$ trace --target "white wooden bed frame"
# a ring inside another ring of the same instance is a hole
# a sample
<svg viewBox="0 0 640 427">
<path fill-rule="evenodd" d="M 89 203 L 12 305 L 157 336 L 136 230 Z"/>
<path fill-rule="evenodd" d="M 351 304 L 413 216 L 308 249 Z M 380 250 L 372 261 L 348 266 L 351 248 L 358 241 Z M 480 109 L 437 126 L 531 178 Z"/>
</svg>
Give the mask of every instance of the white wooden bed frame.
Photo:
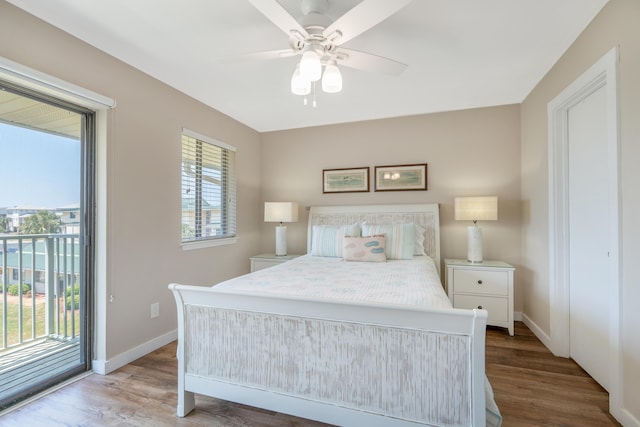
<svg viewBox="0 0 640 427">
<path fill-rule="evenodd" d="M 485 342 L 486 310 L 438 310 L 403 306 L 255 295 L 248 296 L 218 291 L 205 287 L 170 284 L 177 304 L 178 324 L 178 417 L 186 416 L 195 406 L 194 392 L 200 394 L 342 426 L 405 426 L 428 425 L 457 426 L 485 426 Z M 394 205 L 312 207 L 309 218 L 309 246 L 312 226 L 316 224 L 347 224 L 365 220 L 378 223 L 417 222 L 427 228 L 425 248 L 440 268 L 439 217 L 438 204 Z"/>
</svg>

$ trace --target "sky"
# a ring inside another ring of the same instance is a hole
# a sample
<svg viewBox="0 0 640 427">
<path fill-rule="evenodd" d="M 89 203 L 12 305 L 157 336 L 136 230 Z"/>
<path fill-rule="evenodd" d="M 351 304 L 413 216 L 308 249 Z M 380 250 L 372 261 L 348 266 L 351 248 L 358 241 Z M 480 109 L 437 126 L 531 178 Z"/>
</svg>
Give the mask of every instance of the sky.
<svg viewBox="0 0 640 427">
<path fill-rule="evenodd" d="M 0 207 L 11 207 L 19 205 L 33 205 L 46 208 L 55 208 L 80 203 L 80 142 L 77 140 L 0 123 Z"/>
</svg>

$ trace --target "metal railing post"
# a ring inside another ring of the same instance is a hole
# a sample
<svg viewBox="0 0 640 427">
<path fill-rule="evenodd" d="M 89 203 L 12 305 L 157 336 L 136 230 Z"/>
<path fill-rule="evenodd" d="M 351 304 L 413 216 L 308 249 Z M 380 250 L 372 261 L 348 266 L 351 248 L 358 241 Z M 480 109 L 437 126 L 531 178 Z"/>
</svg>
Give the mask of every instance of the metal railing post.
<svg viewBox="0 0 640 427">
<path fill-rule="evenodd" d="M 31 260 L 31 288 L 30 292 L 31 296 L 31 318 L 32 322 L 31 329 L 31 340 L 35 339 L 37 335 L 36 304 L 36 271 L 37 267 L 36 262 L 37 240 L 34 236 L 31 240 L 32 247 Z"/>
<path fill-rule="evenodd" d="M 6 349 L 8 345 L 8 327 L 7 323 L 8 315 L 8 307 L 7 303 L 8 287 L 7 258 L 8 245 L 7 244 L 7 239 L 2 239 L 2 251 L 3 249 L 2 258 L 2 298 L 3 296 L 2 304 L 3 308 L 2 331 L 2 349 Z"/>
<path fill-rule="evenodd" d="M 49 235 L 45 240 L 45 320 L 45 335 L 50 336 L 55 329 L 55 320 L 54 316 L 55 312 L 54 302 L 55 298 L 54 285 L 55 285 L 54 272 L 54 252 L 53 237 Z"/>
<path fill-rule="evenodd" d="M 18 343 L 21 344 L 23 343 L 23 300 L 22 296 L 23 270 L 23 240 L 19 238 L 18 243 L 18 303 Z"/>
</svg>

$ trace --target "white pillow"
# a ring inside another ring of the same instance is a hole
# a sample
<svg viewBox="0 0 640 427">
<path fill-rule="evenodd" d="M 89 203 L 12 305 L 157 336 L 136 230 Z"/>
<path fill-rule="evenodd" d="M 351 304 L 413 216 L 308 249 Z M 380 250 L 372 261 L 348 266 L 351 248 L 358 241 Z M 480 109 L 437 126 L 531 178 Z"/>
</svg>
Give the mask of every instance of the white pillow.
<svg viewBox="0 0 640 427">
<path fill-rule="evenodd" d="M 385 247 L 385 241 L 386 239 L 384 235 L 379 236 L 363 237 L 353 237 L 345 236 L 343 239 L 343 256 L 345 261 L 378 262 L 386 262 Z"/>
<path fill-rule="evenodd" d="M 358 223 L 351 225 L 338 226 L 328 225 L 314 225 L 312 229 L 312 242 L 310 254 L 314 256 L 339 257 L 343 257 L 343 238 L 346 236 L 360 236 L 360 227 Z"/>
<path fill-rule="evenodd" d="M 387 225 L 375 224 L 369 224 L 365 221 L 362 225 L 362 236 L 365 237 L 384 234 L 386 237 L 386 246 L 385 251 L 387 259 L 412 259 L 416 250 L 416 238 L 415 227 L 413 223 Z"/>
</svg>

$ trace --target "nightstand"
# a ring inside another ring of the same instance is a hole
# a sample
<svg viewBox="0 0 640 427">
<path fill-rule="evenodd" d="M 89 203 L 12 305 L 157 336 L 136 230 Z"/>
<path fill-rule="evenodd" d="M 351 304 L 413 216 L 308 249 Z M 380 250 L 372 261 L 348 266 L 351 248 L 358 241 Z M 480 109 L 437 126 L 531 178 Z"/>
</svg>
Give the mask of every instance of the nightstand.
<svg viewBox="0 0 640 427">
<path fill-rule="evenodd" d="M 482 308 L 488 311 L 487 325 L 491 325 L 508 328 L 510 336 L 514 336 L 513 291 L 513 278 L 515 267 L 500 261 L 484 261 L 480 263 L 471 263 L 465 260 L 455 259 L 445 259 L 446 275 L 446 284 L 449 298 L 455 308 L 463 308 L 467 309 Z"/>
<path fill-rule="evenodd" d="M 278 256 L 272 253 L 267 254 L 261 254 L 254 256 L 250 257 L 251 273 L 259 270 L 277 265 L 294 259 L 302 255 L 297 254 L 290 254 L 283 256 Z"/>
</svg>

